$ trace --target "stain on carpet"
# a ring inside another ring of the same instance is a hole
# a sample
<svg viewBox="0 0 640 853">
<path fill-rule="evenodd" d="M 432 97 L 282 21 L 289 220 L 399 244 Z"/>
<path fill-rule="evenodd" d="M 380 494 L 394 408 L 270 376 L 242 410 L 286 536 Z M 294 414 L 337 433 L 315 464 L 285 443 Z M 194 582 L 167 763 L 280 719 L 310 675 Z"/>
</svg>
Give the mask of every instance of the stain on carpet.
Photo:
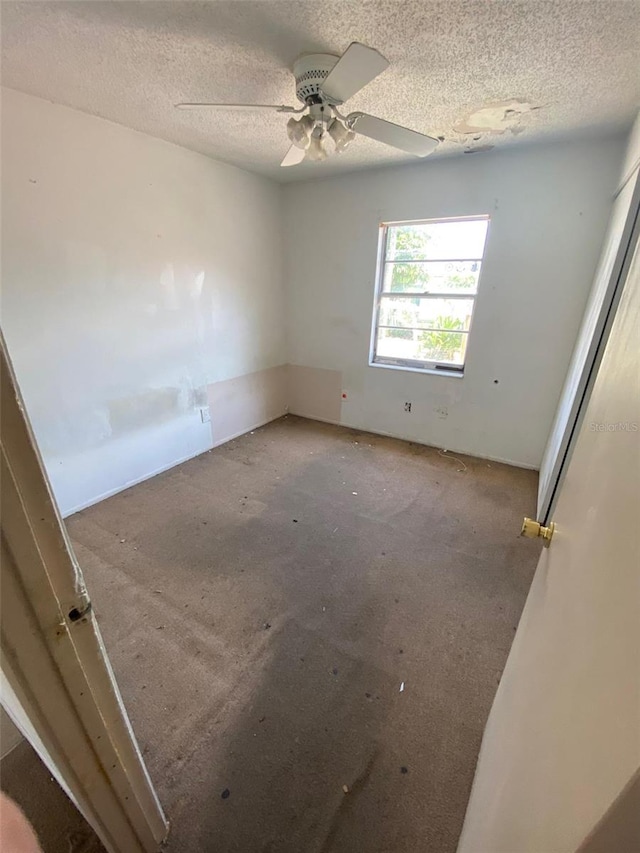
<svg viewBox="0 0 640 853">
<path fill-rule="evenodd" d="M 454 853 L 461 829 L 482 733 L 538 558 L 538 544 L 518 537 L 522 516 L 535 512 L 536 473 L 464 456 L 464 470 L 435 449 L 288 416 L 234 440 L 66 520 L 122 692 L 154 783 L 173 826 L 166 849 L 173 853 Z"/>
</svg>

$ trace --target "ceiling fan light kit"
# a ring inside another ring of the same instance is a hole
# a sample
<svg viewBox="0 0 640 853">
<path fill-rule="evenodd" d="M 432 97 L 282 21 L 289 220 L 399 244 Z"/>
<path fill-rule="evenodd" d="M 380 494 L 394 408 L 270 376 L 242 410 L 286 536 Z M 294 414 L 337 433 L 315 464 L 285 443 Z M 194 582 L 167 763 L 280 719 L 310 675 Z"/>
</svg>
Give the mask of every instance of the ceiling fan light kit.
<svg viewBox="0 0 640 853">
<path fill-rule="evenodd" d="M 328 152 L 325 144 L 328 136 L 333 141 L 336 152 L 341 153 L 357 135 L 341 119 L 333 116 L 336 111 L 327 105 L 320 105 L 314 104 L 309 107 L 310 113 L 299 119 L 292 117 L 287 123 L 287 134 L 293 146 L 307 152 L 304 159 L 317 162 L 326 159 Z"/>
<path fill-rule="evenodd" d="M 323 141 L 323 136 L 317 135 L 319 136 L 312 136 L 306 154 L 305 159 L 310 161 L 319 162 L 324 160 L 328 157 L 328 153 Z"/>
<path fill-rule="evenodd" d="M 328 132 L 335 144 L 336 151 L 339 153 L 345 150 L 348 146 L 355 138 L 357 134 L 337 119 L 336 119 L 330 124 Z"/>
<path fill-rule="evenodd" d="M 287 167 L 299 164 L 304 160 L 319 162 L 326 159 L 329 153 L 326 146 L 327 137 L 331 139 L 338 154 L 344 151 L 357 135 L 365 136 L 419 157 L 427 156 L 438 146 L 438 140 L 426 135 L 361 112 L 342 115 L 338 108 L 386 69 L 389 63 L 379 52 L 354 41 L 340 57 L 329 54 L 314 54 L 304 55 L 297 59 L 293 67 L 296 85 L 296 96 L 303 105 L 300 109 L 283 105 L 258 105 L 183 103 L 175 105 L 181 109 L 217 108 L 228 109 L 268 109 L 285 113 L 304 114 L 299 119 L 292 117 L 288 120 L 286 130 L 292 144 L 280 166 Z"/>
<path fill-rule="evenodd" d="M 304 150 L 308 148 L 312 131 L 314 127 L 314 123 L 310 116 L 306 115 L 299 119 L 292 117 L 287 123 L 287 134 L 293 145 Z"/>
</svg>

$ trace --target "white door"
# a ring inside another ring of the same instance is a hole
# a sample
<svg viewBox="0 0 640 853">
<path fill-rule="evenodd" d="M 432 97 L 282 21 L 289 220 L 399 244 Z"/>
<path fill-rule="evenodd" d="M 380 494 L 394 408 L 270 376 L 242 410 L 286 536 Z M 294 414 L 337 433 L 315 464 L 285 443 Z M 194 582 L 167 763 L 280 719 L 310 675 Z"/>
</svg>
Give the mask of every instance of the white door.
<svg viewBox="0 0 640 853">
<path fill-rule="evenodd" d="M 549 548 L 542 551 L 538 567 L 486 727 L 476 775 L 458 851 L 466 853 L 571 853 L 578 850 L 607 850 L 611 853 L 636 853 L 640 848 L 640 829 L 637 804 L 630 812 L 628 800 L 640 767 L 640 254 L 636 227 L 635 248 L 628 277 L 563 484 L 560 489 L 553 519 L 557 525 Z M 610 832 L 610 843 L 602 842 L 602 832 Z M 590 843 L 598 835 L 600 844 Z"/>
<path fill-rule="evenodd" d="M 111 670 L 84 582 L 46 479 L 2 339 L 0 337 L 0 368 L 1 420 L 0 449 L 2 502 L 1 537 L 0 687 L 3 706 L 99 836 L 108 853 L 152 853 L 166 836 L 167 824 L 144 765 Z"/>
<path fill-rule="evenodd" d="M 602 252 L 585 313 L 540 469 L 538 496 L 537 518 L 543 524 L 547 523 L 553 510 L 555 500 L 572 452 L 574 437 L 581 424 L 620 296 L 624 279 L 631 259 L 630 246 L 631 236 L 640 207 L 640 114 L 630 137 L 620 186 L 615 198 Z"/>
</svg>

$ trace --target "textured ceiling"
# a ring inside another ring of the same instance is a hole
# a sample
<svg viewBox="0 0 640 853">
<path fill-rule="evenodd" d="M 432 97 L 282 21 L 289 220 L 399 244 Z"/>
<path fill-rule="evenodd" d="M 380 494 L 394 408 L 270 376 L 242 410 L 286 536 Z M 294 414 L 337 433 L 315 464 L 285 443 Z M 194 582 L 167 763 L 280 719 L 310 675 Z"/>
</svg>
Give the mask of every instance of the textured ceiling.
<svg viewBox="0 0 640 853">
<path fill-rule="evenodd" d="M 2 68 L 4 85 L 91 113 L 279 180 L 292 180 L 414 159 L 360 136 L 346 152 L 320 164 L 310 163 L 287 170 L 278 166 L 288 147 L 284 115 L 275 113 L 181 112 L 172 107 L 178 101 L 230 101 L 296 104 L 291 64 L 303 52 L 341 53 L 354 39 L 376 48 L 392 62 L 390 68 L 346 104 L 350 110 L 361 110 L 445 139 L 433 157 L 462 152 L 469 147 L 520 145 L 523 141 L 630 124 L 640 99 L 640 2 L 623 0 L 605 2 L 445 0 L 374 0 L 370 2 L 289 0 L 217 2 L 77 2 L 2 2 Z M 514 100 L 539 107 L 516 117 L 517 123 L 503 134 L 463 134 L 453 129 L 474 125 L 466 120 L 484 106 Z"/>
</svg>

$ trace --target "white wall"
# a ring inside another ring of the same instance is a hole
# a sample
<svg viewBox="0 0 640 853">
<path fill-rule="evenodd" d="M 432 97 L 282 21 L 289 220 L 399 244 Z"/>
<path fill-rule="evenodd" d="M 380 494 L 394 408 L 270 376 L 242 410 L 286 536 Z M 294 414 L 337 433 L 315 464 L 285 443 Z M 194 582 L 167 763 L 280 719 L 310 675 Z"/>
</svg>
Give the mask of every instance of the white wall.
<svg viewBox="0 0 640 853">
<path fill-rule="evenodd" d="M 535 467 L 540 460 L 598 254 L 622 153 L 621 140 L 611 139 L 480 155 L 279 187 L 269 181 L 120 126 L 10 90 L 3 90 L 2 326 L 58 502 L 65 515 L 283 413 L 288 401 L 295 412 L 440 446 Z M 368 367 L 378 224 L 382 220 L 486 213 L 493 218 L 464 379 Z M 200 408 L 211 405 L 211 424 L 201 423 Z M 285 304 L 282 256 L 287 264 L 288 293 Z M 413 401 L 411 415 L 402 411 L 405 400 Z"/>
<path fill-rule="evenodd" d="M 73 110 L 5 89 L 2 100 L 2 327 L 53 487 L 64 514 L 211 447 L 219 412 L 211 411 L 212 424 L 202 422 L 200 414 L 214 384 L 284 364 L 281 191 L 274 183 L 162 141 Z M 236 433 L 256 425 L 244 421 L 233 426 Z"/>
<path fill-rule="evenodd" d="M 318 368 L 318 397 L 336 393 L 336 380 L 349 395 L 336 419 L 335 407 L 327 408 L 326 419 L 437 446 L 532 467 L 539 466 L 596 265 L 623 154 L 623 138 L 609 138 L 481 154 L 286 186 L 285 191 L 285 232 L 287 236 L 287 285 L 289 362 L 303 368 Z M 368 366 L 379 222 L 384 221 L 461 216 L 490 213 L 491 222 L 464 378 L 437 376 Z M 307 395 L 314 371 L 304 370 Z M 411 414 L 404 413 L 404 401 L 413 402 Z M 291 411 L 307 414 L 292 404 Z M 325 389 L 327 375 L 333 384 Z"/>
</svg>

